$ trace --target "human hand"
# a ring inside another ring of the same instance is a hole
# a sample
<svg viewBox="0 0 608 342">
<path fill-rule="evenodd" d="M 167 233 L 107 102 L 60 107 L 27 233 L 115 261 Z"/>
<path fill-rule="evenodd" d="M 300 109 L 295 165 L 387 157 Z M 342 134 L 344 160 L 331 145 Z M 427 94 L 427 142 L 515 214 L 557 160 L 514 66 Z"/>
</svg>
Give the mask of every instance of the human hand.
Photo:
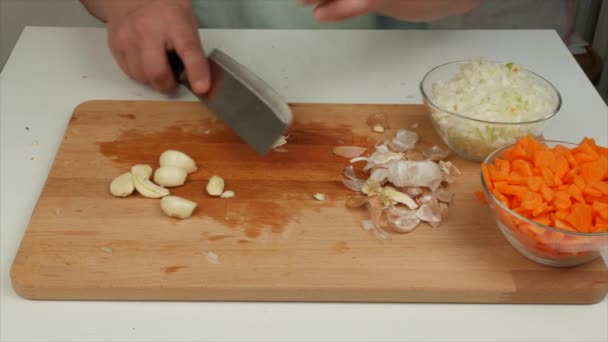
<svg viewBox="0 0 608 342">
<path fill-rule="evenodd" d="M 149 0 L 141 2 L 129 11 L 108 11 L 107 20 L 109 45 L 113 55 L 124 72 L 133 79 L 165 93 L 171 93 L 177 88 L 177 84 L 173 77 L 167 58 L 167 51 L 175 50 L 184 63 L 189 82 L 194 92 L 202 94 L 209 90 L 211 80 L 209 66 L 198 33 L 198 26 L 188 0 L 173 1 L 157 0 Z"/>
</svg>

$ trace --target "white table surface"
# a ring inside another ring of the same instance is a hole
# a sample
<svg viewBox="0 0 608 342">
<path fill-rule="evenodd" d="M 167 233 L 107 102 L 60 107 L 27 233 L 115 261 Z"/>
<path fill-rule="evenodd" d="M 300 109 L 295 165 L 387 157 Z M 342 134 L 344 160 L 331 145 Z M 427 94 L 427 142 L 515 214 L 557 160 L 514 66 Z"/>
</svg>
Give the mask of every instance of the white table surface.
<svg viewBox="0 0 608 342">
<path fill-rule="evenodd" d="M 114 63 L 106 46 L 105 31 L 101 29 L 27 27 L 0 76 L 0 180 L 1 256 L 0 341 L 179 341 L 222 340 L 350 340 L 553 341 L 608 341 L 608 300 L 594 305 L 486 305 L 394 304 L 241 303 L 169 302 L 77 302 L 29 301 L 17 296 L 10 284 L 9 269 L 75 105 L 90 99 L 161 99 L 165 98 L 129 80 Z M 220 47 L 254 70 L 280 92 L 290 102 L 370 103 L 421 103 L 417 84 L 428 69 L 441 63 L 480 56 L 507 61 L 516 61 L 548 78 L 561 92 L 564 100 L 562 111 L 546 130 L 546 137 L 574 141 L 589 135 L 605 146 L 608 140 L 608 109 L 555 33 L 551 31 L 407 31 L 395 32 L 347 31 L 339 32 L 304 31 L 209 30 L 202 32 L 205 48 Z M 176 100 L 192 100 L 191 96 L 183 95 Z"/>
</svg>

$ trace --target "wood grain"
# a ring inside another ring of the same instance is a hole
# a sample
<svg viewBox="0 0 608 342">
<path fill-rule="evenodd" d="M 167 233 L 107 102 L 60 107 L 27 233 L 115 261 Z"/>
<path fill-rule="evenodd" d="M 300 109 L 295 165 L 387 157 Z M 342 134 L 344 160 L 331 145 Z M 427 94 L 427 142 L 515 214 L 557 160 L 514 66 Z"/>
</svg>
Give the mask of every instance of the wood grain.
<svg viewBox="0 0 608 342">
<path fill-rule="evenodd" d="M 331 153 L 333 145 L 373 146 L 381 137 L 365 124 L 372 113 L 383 113 L 389 118 L 390 132 L 419 123 L 418 133 L 429 143 L 440 143 L 421 105 L 365 105 L 293 104 L 295 120 L 285 154 L 275 152 L 260 158 L 198 103 L 117 101 L 94 101 L 81 104 L 75 111 L 19 249 L 11 271 L 14 289 L 22 296 L 33 299 L 146 300 L 331 301 L 514 303 L 593 303 L 602 299 L 608 290 L 608 273 L 600 259 L 577 268 L 553 269 L 533 263 L 516 252 L 501 235 L 488 209 L 479 204 L 472 193 L 479 188 L 477 164 L 454 157 L 450 158 L 464 173 L 451 188 L 457 195 L 444 224 L 437 229 L 424 225 L 408 235 L 393 235 L 391 240 L 383 243 L 359 227 L 366 213 L 345 208 L 344 201 L 352 193 L 340 184 L 341 171 L 348 161 Z M 111 180 L 137 162 L 157 165 L 158 155 L 167 148 L 187 152 L 201 167 L 182 188 L 171 189 L 172 193 L 198 201 L 199 207 L 191 219 L 181 221 L 165 217 L 160 210 L 160 202 L 136 195 L 123 199 L 111 197 L 108 188 Z M 237 192 L 234 199 L 209 198 L 202 189 L 210 175 L 222 175 L 228 189 Z M 328 199 L 321 203 L 311 197 L 316 192 L 326 193 Z M 219 260 L 209 257 L 211 251 Z"/>
</svg>

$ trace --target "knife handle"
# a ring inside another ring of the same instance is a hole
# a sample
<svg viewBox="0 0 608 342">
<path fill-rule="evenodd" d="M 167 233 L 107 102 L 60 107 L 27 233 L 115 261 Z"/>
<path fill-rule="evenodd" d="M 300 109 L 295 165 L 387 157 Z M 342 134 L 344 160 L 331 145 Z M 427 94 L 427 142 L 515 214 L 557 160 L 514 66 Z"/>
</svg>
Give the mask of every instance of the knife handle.
<svg viewBox="0 0 608 342">
<path fill-rule="evenodd" d="M 187 85 L 188 83 L 183 62 L 177 53 L 173 49 L 167 53 L 167 57 L 169 62 L 174 79 L 179 83 Z"/>
</svg>

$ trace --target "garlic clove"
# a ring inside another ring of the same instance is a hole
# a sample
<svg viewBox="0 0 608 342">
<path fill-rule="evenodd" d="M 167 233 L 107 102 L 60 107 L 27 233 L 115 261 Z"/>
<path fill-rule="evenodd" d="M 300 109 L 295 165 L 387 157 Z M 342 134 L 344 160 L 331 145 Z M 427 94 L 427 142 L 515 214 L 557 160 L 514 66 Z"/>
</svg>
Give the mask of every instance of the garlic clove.
<svg viewBox="0 0 608 342">
<path fill-rule="evenodd" d="M 173 150 L 168 150 L 163 152 L 160 156 L 159 160 L 160 166 L 172 166 L 180 168 L 186 171 L 188 174 L 197 171 L 197 167 L 194 161 L 191 157 L 184 153 L 179 151 Z"/>
<path fill-rule="evenodd" d="M 209 181 L 206 187 L 206 190 L 210 196 L 220 196 L 223 194 L 224 188 L 224 181 L 221 177 L 217 176 L 212 176 Z"/>
<path fill-rule="evenodd" d="M 233 191 L 224 191 L 221 195 L 220 197 L 223 198 L 231 198 L 235 197 L 235 192 Z"/>
<path fill-rule="evenodd" d="M 117 197 L 126 197 L 132 194 L 135 188 L 133 182 L 132 177 L 130 172 L 126 172 L 117 177 L 111 182 L 110 186 L 110 190 L 111 194 Z"/>
<path fill-rule="evenodd" d="M 137 165 L 132 168 L 131 172 L 133 183 L 138 192 L 143 196 L 149 198 L 161 198 L 165 196 L 169 195 L 169 190 L 159 186 L 150 181 L 148 177 L 145 177 L 146 171 L 145 169 L 137 167 Z"/>
<path fill-rule="evenodd" d="M 185 219 L 191 217 L 193 213 L 197 206 L 197 203 L 178 196 L 166 196 L 161 199 L 161 209 L 167 216 L 176 218 Z"/>
<path fill-rule="evenodd" d="M 154 182 L 159 185 L 165 187 L 175 187 L 183 185 L 185 182 L 187 177 L 187 173 L 184 169 L 173 166 L 162 166 L 154 172 Z"/>
<path fill-rule="evenodd" d="M 151 166 L 146 164 L 137 164 L 132 167 L 131 170 L 132 173 L 137 173 L 141 175 L 143 177 L 148 179 L 152 176 L 153 170 Z"/>
<path fill-rule="evenodd" d="M 326 197 L 326 195 L 322 193 L 317 193 L 313 195 L 314 199 L 318 200 L 319 201 L 325 201 Z"/>
</svg>

